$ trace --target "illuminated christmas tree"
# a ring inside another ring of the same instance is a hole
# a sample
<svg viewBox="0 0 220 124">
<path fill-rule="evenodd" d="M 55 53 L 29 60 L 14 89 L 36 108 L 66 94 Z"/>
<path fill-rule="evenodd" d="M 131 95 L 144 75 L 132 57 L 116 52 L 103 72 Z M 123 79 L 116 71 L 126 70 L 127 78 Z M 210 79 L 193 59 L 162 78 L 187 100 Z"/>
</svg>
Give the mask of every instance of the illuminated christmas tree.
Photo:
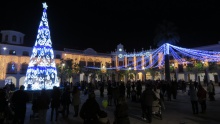
<svg viewBox="0 0 220 124">
<path fill-rule="evenodd" d="M 44 7 L 43 13 L 38 30 L 38 32 L 35 44 L 33 48 L 32 54 L 30 60 L 26 74 L 26 77 L 24 81 L 24 85 L 27 90 L 35 90 L 48 89 L 52 89 L 54 85 L 55 86 L 59 86 L 59 81 L 57 77 L 57 71 L 55 63 L 53 50 L 52 48 L 52 44 L 51 40 L 49 27 L 48 22 L 47 15 L 46 11 L 48 6 L 47 5 L 46 3 L 43 3 L 43 9 Z"/>
</svg>

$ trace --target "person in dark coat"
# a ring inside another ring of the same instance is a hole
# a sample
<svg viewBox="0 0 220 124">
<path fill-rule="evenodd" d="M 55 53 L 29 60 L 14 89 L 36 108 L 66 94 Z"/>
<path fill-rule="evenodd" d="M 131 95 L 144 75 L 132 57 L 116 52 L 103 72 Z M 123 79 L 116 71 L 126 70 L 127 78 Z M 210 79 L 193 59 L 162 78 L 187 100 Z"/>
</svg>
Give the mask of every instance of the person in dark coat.
<svg viewBox="0 0 220 124">
<path fill-rule="evenodd" d="M 126 87 L 127 94 L 127 98 L 130 98 L 131 94 L 131 82 L 129 82 L 131 81 L 127 82 Z"/>
<path fill-rule="evenodd" d="M 100 107 L 98 103 L 95 98 L 95 93 L 90 93 L 87 100 L 85 101 L 87 102 L 84 102 L 80 110 L 80 116 L 84 121 L 84 123 L 82 124 L 97 124 L 98 122 L 98 118 L 97 116 L 100 111 Z"/>
<path fill-rule="evenodd" d="M 103 99 L 104 95 L 104 82 L 100 82 L 100 90 L 99 88 L 100 92 L 100 97 L 102 97 Z"/>
<path fill-rule="evenodd" d="M 51 121 L 53 121 L 54 109 L 55 111 L 55 116 L 56 114 L 55 121 L 57 121 L 59 112 L 58 111 L 58 110 L 60 106 L 60 101 L 61 93 L 58 87 L 54 86 L 51 94 Z"/>
<path fill-rule="evenodd" d="M 139 102 L 140 98 L 142 91 L 142 85 L 140 81 L 137 82 L 137 88 L 136 86 L 137 92 L 137 99 Z"/>
<path fill-rule="evenodd" d="M 39 123 L 42 124 L 46 124 L 47 110 L 49 109 L 50 99 L 50 98 L 45 89 L 43 89 L 42 88 L 41 93 L 37 100 L 39 107 Z"/>
<path fill-rule="evenodd" d="M 63 116 L 64 117 L 68 117 L 69 113 L 69 107 L 71 103 L 71 99 L 70 94 L 71 94 L 70 89 L 69 87 L 65 87 L 64 91 L 61 97 L 61 101 L 63 108 L 62 112 Z"/>
<path fill-rule="evenodd" d="M 206 111 L 206 99 L 207 95 L 206 97 L 207 92 L 203 87 L 201 84 L 199 84 L 198 89 L 197 95 L 198 97 L 198 102 L 200 103 L 201 107 L 201 113 L 205 113 Z"/>
<path fill-rule="evenodd" d="M 119 95 L 121 96 L 125 96 L 125 92 L 126 88 L 124 84 L 124 82 L 121 82 L 119 86 Z"/>
<path fill-rule="evenodd" d="M 117 104 L 114 112 L 115 118 L 115 119 L 114 123 L 119 124 L 130 124 L 130 122 L 128 114 L 128 105 L 125 99 L 125 96 L 120 96 L 118 100 L 118 104 Z"/>
<path fill-rule="evenodd" d="M 6 110 L 8 106 L 7 107 L 8 103 L 6 99 L 6 91 L 4 89 L 0 89 L 0 124 L 4 124 L 3 123 L 6 117 Z"/>
<path fill-rule="evenodd" d="M 21 85 L 19 90 L 15 91 L 12 96 L 11 101 L 12 106 L 13 104 L 15 114 L 14 117 L 13 123 L 15 124 L 19 123 L 17 124 L 24 124 L 25 117 L 26 113 L 26 104 L 29 100 L 29 98 L 28 94 L 24 91 L 25 87 L 24 85 Z"/>
<path fill-rule="evenodd" d="M 142 115 L 144 119 L 146 115 L 146 118 L 151 124 L 152 120 L 152 107 L 153 101 L 157 99 L 157 98 L 155 94 L 152 90 L 152 86 L 148 84 L 143 92 L 141 96 L 141 100 L 142 114 Z"/>
</svg>

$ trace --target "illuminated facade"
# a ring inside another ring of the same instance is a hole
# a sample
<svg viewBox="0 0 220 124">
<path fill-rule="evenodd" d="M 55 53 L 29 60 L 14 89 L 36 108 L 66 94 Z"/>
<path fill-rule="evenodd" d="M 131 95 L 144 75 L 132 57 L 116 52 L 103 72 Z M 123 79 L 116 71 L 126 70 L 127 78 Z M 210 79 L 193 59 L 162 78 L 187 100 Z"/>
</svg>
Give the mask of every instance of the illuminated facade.
<svg viewBox="0 0 220 124">
<path fill-rule="evenodd" d="M 32 52 L 33 48 L 32 47 L 28 47 L 22 46 L 23 42 L 23 38 L 25 36 L 21 33 L 16 31 L 7 30 L 3 30 L 5 31 L 1 31 L 2 37 L 2 42 L 0 45 L 1 50 L 0 51 L 0 70 L 1 68 L 0 75 L 0 87 L 2 87 L 8 82 L 13 82 L 17 88 L 18 87 L 24 84 L 25 76 L 26 78 L 26 73 Z M 65 50 L 63 51 L 54 50 L 55 62 L 57 64 L 61 63 L 61 59 L 70 59 L 74 60 L 75 63 L 82 63 L 86 65 L 84 66 L 91 66 L 93 65 L 99 67 L 105 66 L 107 67 L 106 63 L 110 63 L 111 61 L 111 55 L 108 54 L 98 53 L 91 48 L 89 48 L 85 50 L 63 49 Z M 78 75 L 80 77 L 74 77 L 73 82 L 85 80 L 89 81 L 89 76 L 87 80 L 84 75 L 83 73 Z M 20 40 L 16 40 L 12 41 L 11 37 L 18 37 L 14 39 L 22 39 Z M 8 37 L 8 39 L 6 38 L 4 37 Z"/>
<path fill-rule="evenodd" d="M 112 74 L 111 73 L 109 80 L 121 81 L 134 80 L 138 80 L 155 79 L 153 80 L 160 79 L 164 79 L 164 75 L 163 66 L 159 67 L 162 69 L 157 69 L 155 75 L 148 71 L 144 69 L 148 64 L 153 62 L 151 54 L 154 50 L 153 49 L 138 51 L 140 52 L 126 52 L 122 44 L 119 44 L 115 51 L 111 52 L 111 54 L 98 53 L 91 48 L 84 50 L 66 49 L 65 47 L 63 51 L 54 50 L 54 56 L 56 65 L 57 64 L 61 63 L 61 59 L 72 59 L 76 63 L 80 64 L 87 67 L 96 67 L 100 69 L 105 66 L 107 71 L 109 67 Z M 24 37 L 24 34 L 16 31 L 6 30 L 1 31 L 2 37 L 2 41 L 0 45 L 1 50 L 0 51 L 0 86 L 1 87 L 5 85 L 5 82 L 13 82 L 17 88 L 18 87 L 23 84 L 25 79 L 26 73 L 32 52 L 33 47 L 28 47 L 22 46 Z M 182 79 L 186 81 L 192 80 L 193 82 L 196 78 L 194 72 L 190 72 L 186 71 L 187 64 L 180 64 L 175 60 L 170 59 L 170 65 L 176 70 L 171 70 L 171 78 L 172 80 L 176 74 L 178 79 Z M 91 81 L 89 76 L 86 76 L 83 72 L 72 77 L 71 82 L 76 82 L 84 80 Z M 199 50 L 220 51 L 220 43 L 218 44 L 194 48 Z M 219 75 L 217 72 L 209 72 L 208 74 L 209 80 L 218 81 Z M 143 55 L 137 56 L 131 56 L 134 54 L 138 54 L 144 52 L 148 57 L 149 60 L 147 64 L 146 61 L 147 61 Z M 198 72 L 197 76 L 203 81 L 205 72 Z M 158 63 L 162 62 L 161 58 L 163 56 L 161 52 L 158 56 Z M 204 63 L 203 62 L 204 66 L 208 66 L 208 63 Z M 134 62 L 138 60 L 142 61 Z M 106 76 L 104 79 L 107 80 Z M 120 74 L 122 72 L 125 74 Z M 95 80 L 100 80 L 99 78 Z"/>
</svg>

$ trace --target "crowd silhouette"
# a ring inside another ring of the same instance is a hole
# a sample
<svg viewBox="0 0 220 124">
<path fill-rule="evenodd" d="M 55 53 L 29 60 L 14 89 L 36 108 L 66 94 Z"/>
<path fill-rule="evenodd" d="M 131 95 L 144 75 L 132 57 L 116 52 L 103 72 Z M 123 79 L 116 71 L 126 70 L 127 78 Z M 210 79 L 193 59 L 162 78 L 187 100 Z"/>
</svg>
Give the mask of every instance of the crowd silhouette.
<svg viewBox="0 0 220 124">
<path fill-rule="evenodd" d="M 69 118 L 70 110 L 70 106 L 73 106 L 74 111 L 74 115 L 71 117 L 76 117 L 80 116 L 84 124 L 110 124 L 106 110 L 102 110 L 99 104 L 96 99 L 95 91 L 99 91 L 100 98 L 106 97 L 107 99 L 108 106 L 114 107 L 114 124 L 130 124 L 129 115 L 129 107 L 127 101 L 130 101 L 137 104 L 141 104 L 142 118 L 143 120 L 151 123 L 154 112 L 159 112 L 158 107 L 161 110 L 165 110 L 165 106 L 164 101 L 170 101 L 178 99 L 177 91 L 182 89 L 182 93 L 186 93 L 187 91 L 188 82 L 182 80 L 176 81 L 155 80 L 137 81 L 133 81 L 129 80 L 127 83 L 123 82 L 114 82 L 110 81 L 101 81 L 90 83 L 85 81 L 77 82 L 74 84 L 67 82 L 63 83 L 63 88 L 54 86 L 52 90 L 47 90 L 43 89 L 32 99 L 26 90 L 25 92 L 23 84 L 19 89 L 15 90 L 15 87 L 8 85 L 1 89 L 0 90 L 0 124 L 8 123 L 19 124 L 24 124 L 25 117 L 26 111 L 26 104 L 31 101 L 32 105 L 32 109 L 33 113 L 31 116 L 33 118 L 38 118 L 40 123 L 46 124 L 47 111 L 51 109 L 50 121 L 58 121 L 60 117 Z M 207 108 L 206 103 L 208 95 L 209 101 L 215 101 L 215 88 L 212 82 L 208 83 L 207 89 L 204 88 L 202 84 L 195 82 L 189 81 L 189 88 L 188 93 L 192 107 L 192 113 L 194 114 L 205 113 Z M 81 103 L 81 94 L 88 96 L 88 98 L 85 102 Z M 105 91 L 107 92 L 107 96 L 103 96 Z"/>
</svg>

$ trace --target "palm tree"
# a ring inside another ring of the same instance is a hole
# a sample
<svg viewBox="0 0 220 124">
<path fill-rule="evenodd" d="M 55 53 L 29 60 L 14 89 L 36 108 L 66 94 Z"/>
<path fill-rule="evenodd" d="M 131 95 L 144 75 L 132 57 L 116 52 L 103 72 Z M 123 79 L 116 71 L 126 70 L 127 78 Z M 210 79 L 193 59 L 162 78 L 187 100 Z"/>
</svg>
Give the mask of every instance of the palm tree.
<svg viewBox="0 0 220 124">
<path fill-rule="evenodd" d="M 164 44 L 166 45 L 168 45 L 164 43 L 174 44 L 172 45 L 174 45 L 179 42 L 180 38 L 177 32 L 176 31 L 177 29 L 173 23 L 166 20 L 164 20 L 161 24 L 157 24 L 159 25 L 157 26 L 155 31 L 156 35 L 154 39 L 154 44 L 158 46 L 159 47 Z M 165 76 L 166 80 L 170 81 L 170 73 L 169 58 L 169 54 L 165 53 Z"/>
<path fill-rule="evenodd" d="M 164 20 L 160 25 L 159 23 L 155 30 L 156 36 L 154 38 L 154 45 L 157 45 L 159 47 L 164 44 L 167 43 L 174 45 L 178 43 L 180 39 L 179 34 L 177 32 L 177 27 L 174 25 L 175 24 L 166 20 Z"/>
</svg>

